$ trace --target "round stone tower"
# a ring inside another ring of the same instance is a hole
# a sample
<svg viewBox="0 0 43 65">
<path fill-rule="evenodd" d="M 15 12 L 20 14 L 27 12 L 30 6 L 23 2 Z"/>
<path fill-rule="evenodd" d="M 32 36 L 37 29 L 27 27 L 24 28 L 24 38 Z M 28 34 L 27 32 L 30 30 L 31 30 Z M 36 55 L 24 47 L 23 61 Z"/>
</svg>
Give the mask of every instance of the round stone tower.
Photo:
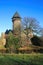
<svg viewBox="0 0 43 65">
<path fill-rule="evenodd" d="M 14 35 L 18 35 L 20 33 L 21 27 L 21 18 L 19 14 L 18 13 L 17 11 L 13 16 L 12 18 L 13 26 L 13 33 Z"/>
</svg>

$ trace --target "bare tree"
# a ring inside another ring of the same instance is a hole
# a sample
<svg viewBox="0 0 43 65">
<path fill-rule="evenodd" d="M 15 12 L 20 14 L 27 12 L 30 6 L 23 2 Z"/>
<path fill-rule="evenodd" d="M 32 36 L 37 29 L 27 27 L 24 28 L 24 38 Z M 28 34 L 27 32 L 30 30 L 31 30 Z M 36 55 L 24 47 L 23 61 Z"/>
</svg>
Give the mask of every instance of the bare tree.
<svg viewBox="0 0 43 65">
<path fill-rule="evenodd" d="M 40 36 L 43 37 L 43 28 L 41 28 L 40 31 Z"/>
<path fill-rule="evenodd" d="M 38 21 L 34 18 L 29 18 L 25 17 L 23 20 L 24 31 L 22 31 L 26 34 L 27 42 L 30 38 L 29 35 L 32 31 L 32 34 L 39 34 L 40 28 Z"/>
</svg>

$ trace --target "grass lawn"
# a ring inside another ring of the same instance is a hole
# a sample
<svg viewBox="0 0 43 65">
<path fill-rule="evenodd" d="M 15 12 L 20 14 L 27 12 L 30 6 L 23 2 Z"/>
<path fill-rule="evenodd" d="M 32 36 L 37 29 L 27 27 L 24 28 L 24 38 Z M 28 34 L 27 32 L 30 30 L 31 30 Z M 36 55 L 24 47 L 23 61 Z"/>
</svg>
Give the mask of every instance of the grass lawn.
<svg viewBox="0 0 43 65">
<path fill-rule="evenodd" d="M 43 65 L 43 54 L 0 54 L 0 65 Z"/>
</svg>

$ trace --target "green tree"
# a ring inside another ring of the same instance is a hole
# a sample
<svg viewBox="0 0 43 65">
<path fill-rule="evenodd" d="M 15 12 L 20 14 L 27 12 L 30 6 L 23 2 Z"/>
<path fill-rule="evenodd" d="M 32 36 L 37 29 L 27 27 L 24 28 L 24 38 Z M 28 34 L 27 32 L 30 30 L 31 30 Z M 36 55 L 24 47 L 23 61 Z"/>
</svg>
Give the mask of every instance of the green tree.
<svg viewBox="0 0 43 65">
<path fill-rule="evenodd" d="M 18 45 L 19 41 L 19 38 L 14 37 L 14 36 L 11 31 L 10 33 L 9 31 L 8 38 L 6 39 L 7 43 L 6 41 L 6 46 L 9 50 L 10 53 L 12 53 L 16 51 L 19 47 L 19 43 Z"/>
</svg>

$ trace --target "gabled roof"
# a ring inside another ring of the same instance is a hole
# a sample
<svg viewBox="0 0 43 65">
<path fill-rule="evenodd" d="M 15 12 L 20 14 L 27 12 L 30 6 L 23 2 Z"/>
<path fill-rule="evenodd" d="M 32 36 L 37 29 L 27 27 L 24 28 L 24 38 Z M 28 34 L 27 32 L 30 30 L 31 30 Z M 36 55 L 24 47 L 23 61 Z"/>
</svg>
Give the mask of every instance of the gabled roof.
<svg viewBox="0 0 43 65">
<path fill-rule="evenodd" d="M 15 13 L 12 18 L 21 18 L 18 12 L 15 12 Z"/>
</svg>

